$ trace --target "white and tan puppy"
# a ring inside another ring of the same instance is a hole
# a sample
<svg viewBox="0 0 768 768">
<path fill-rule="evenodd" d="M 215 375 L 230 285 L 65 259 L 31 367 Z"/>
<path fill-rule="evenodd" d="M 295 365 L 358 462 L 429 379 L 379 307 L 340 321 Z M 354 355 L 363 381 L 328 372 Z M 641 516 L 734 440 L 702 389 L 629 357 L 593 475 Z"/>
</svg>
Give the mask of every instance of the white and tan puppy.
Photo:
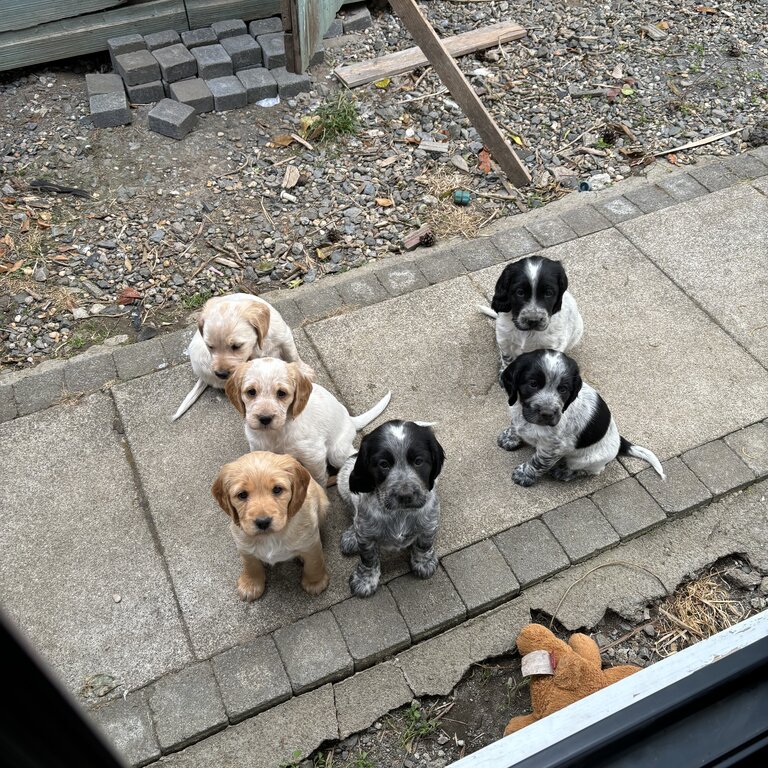
<svg viewBox="0 0 768 768">
<path fill-rule="evenodd" d="M 179 419 L 209 386 L 222 389 L 236 366 L 245 361 L 264 356 L 278 357 L 290 362 L 296 362 L 300 360 L 291 331 L 277 310 L 261 298 L 248 294 L 234 294 L 213 298 L 206 302 L 198 321 L 198 328 L 187 351 L 198 381 L 173 416 L 173 420 Z"/>
<path fill-rule="evenodd" d="M 265 357 L 241 364 L 236 368 L 226 385 L 226 395 L 245 419 L 245 434 L 251 450 L 287 453 L 295 457 L 305 466 L 320 485 L 325 486 L 328 480 L 328 467 L 339 469 L 354 451 L 353 441 L 357 432 L 382 413 L 390 400 L 389 392 L 372 408 L 360 416 L 352 417 L 344 406 L 327 390 L 318 384 L 313 383 L 302 363 L 287 363 L 283 360 Z"/>
</svg>

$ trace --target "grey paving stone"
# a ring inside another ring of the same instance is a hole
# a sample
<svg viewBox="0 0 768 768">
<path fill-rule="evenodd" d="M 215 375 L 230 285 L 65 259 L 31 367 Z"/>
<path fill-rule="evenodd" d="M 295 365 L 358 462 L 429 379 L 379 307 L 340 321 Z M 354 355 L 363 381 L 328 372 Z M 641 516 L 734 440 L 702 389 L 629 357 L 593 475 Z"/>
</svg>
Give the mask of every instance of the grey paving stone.
<svg viewBox="0 0 768 768">
<path fill-rule="evenodd" d="M 245 88 L 248 105 L 267 98 L 274 98 L 278 91 L 277 84 L 271 72 L 265 68 L 261 68 L 249 69 L 237 72 L 237 77 Z"/>
<path fill-rule="evenodd" d="M 115 127 L 132 123 L 132 118 L 125 91 L 113 91 L 94 95 L 89 98 L 90 116 L 94 126 L 100 128 Z"/>
<path fill-rule="evenodd" d="M 245 34 L 247 33 L 247 28 L 245 22 L 240 19 L 231 19 L 214 22 L 211 26 L 212 30 L 217 36 L 219 40 L 221 40 Z"/>
<path fill-rule="evenodd" d="M 180 43 L 155 50 L 153 54 L 160 67 L 162 78 L 165 82 L 170 83 L 195 77 L 197 73 L 197 61 L 184 45 Z"/>
<path fill-rule="evenodd" d="M 300 326 L 304 318 L 302 313 L 295 301 L 288 293 L 288 291 L 271 293 L 268 298 L 265 298 L 281 315 L 290 328 L 295 329 Z"/>
<path fill-rule="evenodd" d="M 410 645 L 411 637 L 405 622 L 387 586 L 382 584 L 373 596 L 365 599 L 351 598 L 333 606 L 332 611 L 337 621 L 355 665 L 355 669 L 359 671 Z"/>
<path fill-rule="evenodd" d="M 208 80 L 222 77 L 231 76 L 233 73 L 232 61 L 224 48 L 219 43 L 214 45 L 200 46 L 191 50 L 192 54 L 197 61 L 198 71 L 198 76 L 203 79 Z"/>
<path fill-rule="evenodd" d="M 528 231 L 543 247 L 549 247 L 576 238 L 576 233 L 559 217 L 554 216 L 533 221 L 525 226 Z"/>
<path fill-rule="evenodd" d="M 175 750 L 227 726 L 227 718 L 215 678 L 208 661 L 194 664 L 160 679 L 148 688 L 148 699 L 159 743 L 163 751 Z"/>
<path fill-rule="evenodd" d="M 385 266 L 375 271 L 378 278 L 390 295 L 395 296 L 401 295 L 427 286 L 428 282 L 417 266 L 416 262 L 404 262 L 391 266 Z"/>
<path fill-rule="evenodd" d="M 144 41 L 148 50 L 152 51 L 163 48 L 173 46 L 182 42 L 178 32 L 174 30 L 160 31 L 162 32 L 151 33 L 144 36 Z"/>
<path fill-rule="evenodd" d="M 709 190 L 687 173 L 676 172 L 656 181 L 657 186 L 668 192 L 676 201 L 687 201 L 706 194 Z"/>
<path fill-rule="evenodd" d="M 160 749 L 154 733 L 149 709 L 143 692 L 129 693 L 126 698 L 119 697 L 103 706 L 89 712 L 90 715 L 110 742 L 130 765 L 141 766 L 160 758 Z"/>
<path fill-rule="evenodd" d="M 114 57 L 124 54 L 146 49 L 146 44 L 141 34 L 131 34 L 123 36 L 107 39 L 107 47 L 114 61 Z"/>
<path fill-rule="evenodd" d="M 5 376 L 0 376 L 0 422 L 9 421 L 16 417 L 18 413 L 14 393 L 13 378 L 10 374 Z"/>
<path fill-rule="evenodd" d="M 181 32 L 181 39 L 183 44 L 190 50 L 197 47 L 216 44 L 218 40 L 216 33 L 209 27 L 206 27 L 197 29 Z"/>
<path fill-rule="evenodd" d="M 356 31 L 361 31 L 371 26 L 372 22 L 370 12 L 365 4 L 360 4 L 351 6 L 344 8 L 343 23 L 344 34 Z"/>
<path fill-rule="evenodd" d="M 285 57 L 284 36 L 284 32 L 277 32 L 259 35 L 256 39 L 262 51 L 264 66 L 270 70 L 281 67 L 285 67 L 286 61 Z"/>
<path fill-rule="evenodd" d="M 496 535 L 494 541 L 522 587 L 530 586 L 569 566 L 570 562 L 562 547 L 540 519 L 534 519 Z"/>
<path fill-rule="evenodd" d="M 764 423 L 757 423 L 724 437 L 725 441 L 734 451 L 746 465 L 750 467 L 757 477 L 768 474 L 768 426 Z"/>
<path fill-rule="evenodd" d="M 113 92 L 122 92 L 124 89 L 123 81 L 119 74 L 111 73 L 88 73 L 85 75 L 86 81 L 86 89 L 89 97 L 98 94 Z"/>
<path fill-rule="evenodd" d="M 283 25 L 281 17 L 270 17 L 263 19 L 255 20 L 250 23 L 248 29 L 249 34 L 253 37 L 256 38 L 261 35 L 283 31 Z"/>
<path fill-rule="evenodd" d="M 722 160 L 725 167 L 737 176 L 743 179 L 754 179 L 768 174 L 768 166 L 754 155 L 750 153 L 745 153 L 739 155 L 727 157 Z"/>
<path fill-rule="evenodd" d="M 213 671 L 218 682 L 229 721 L 234 723 L 259 712 L 274 706 L 291 697 L 293 691 L 274 642 L 271 636 L 265 636 L 245 645 L 237 646 L 212 658 Z"/>
<path fill-rule="evenodd" d="M 682 454 L 682 460 L 708 488 L 715 495 L 720 495 L 754 480 L 754 473 L 724 441 L 716 440 Z"/>
<path fill-rule="evenodd" d="M 299 75 L 288 72 L 285 66 L 275 66 L 274 68 L 270 67 L 278 87 L 278 91 L 281 98 L 288 98 L 303 92 L 307 92 L 311 90 L 311 83 L 308 76 L 304 74 Z"/>
<path fill-rule="evenodd" d="M 446 556 L 442 560 L 442 564 L 465 605 L 470 616 L 487 610 L 507 600 L 519 592 L 519 584 L 502 555 L 492 540 L 487 539 Z"/>
<path fill-rule="evenodd" d="M 115 56 L 116 69 L 122 77 L 127 87 L 160 80 L 160 69 L 156 58 L 147 50 L 136 50 L 136 51 Z"/>
<path fill-rule="evenodd" d="M 331 611 L 324 610 L 274 632 L 273 636 L 289 677 L 294 693 L 298 694 L 327 682 L 338 680 L 353 672 L 353 662 L 336 621 Z"/>
<path fill-rule="evenodd" d="M 340 738 L 344 739 L 351 735 L 368 727 L 376 720 L 391 711 L 410 702 L 413 696 L 400 668 L 391 663 L 383 663 L 375 667 L 356 674 L 352 677 L 334 685 L 334 693 Z"/>
<path fill-rule="evenodd" d="M 695 475 L 682 461 L 678 456 L 661 463 L 668 480 L 663 481 L 652 468 L 641 471 L 637 476 L 638 480 L 657 501 L 668 516 L 676 516 L 710 499 L 712 494 L 698 479 Z"/>
<path fill-rule="evenodd" d="M 661 508 L 645 489 L 641 486 L 635 478 L 628 478 L 603 488 L 592 495 L 592 499 L 608 521 L 623 540 L 627 540 L 648 530 L 665 521 L 666 516 Z"/>
<path fill-rule="evenodd" d="M 176 365 L 188 361 L 188 357 L 186 351 L 196 330 L 195 326 L 170 333 L 163 334 L 159 337 L 161 341 L 165 358 L 169 365 Z"/>
<path fill-rule="evenodd" d="M 507 258 L 505 253 L 500 250 L 494 243 L 492 238 L 482 237 L 463 242 L 454 246 L 453 250 L 459 256 L 467 271 L 471 272 L 475 271 L 504 262 Z"/>
<path fill-rule="evenodd" d="M 69 359 L 66 364 L 64 385 L 66 390 L 71 393 L 86 392 L 98 390 L 106 383 L 117 379 L 117 374 L 113 357 L 113 353 L 110 348 L 97 346 L 91 348 L 84 353 Z"/>
<path fill-rule="evenodd" d="M 758 159 L 765 164 L 768 165 L 768 144 L 766 144 L 749 150 L 748 154 Z"/>
<path fill-rule="evenodd" d="M 323 39 L 335 38 L 342 36 L 344 32 L 343 27 L 343 21 L 339 18 L 334 18 L 331 22 L 325 34 L 324 33 Z"/>
<path fill-rule="evenodd" d="M 739 182 L 739 177 L 733 173 L 720 162 L 716 161 L 700 166 L 692 166 L 687 172 L 697 181 L 712 192 L 721 190 L 734 185 Z"/>
<path fill-rule="evenodd" d="M 645 184 L 633 190 L 629 190 L 623 194 L 628 200 L 636 206 L 644 213 L 650 213 L 675 204 L 675 200 L 662 189 L 652 184 Z"/>
<path fill-rule="evenodd" d="M 155 103 L 163 99 L 166 95 L 164 85 L 162 81 L 156 81 L 154 82 L 127 87 L 128 99 L 131 104 L 146 104 Z"/>
<path fill-rule="evenodd" d="M 255 39 L 248 34 L 245 34 L 222 39 L 221 44 L 230 56 L 232 60 L 233 68 L 235 72 L 261 66 L 262 62 L 262 51 L 260 46 Z"/>
<path fill-rule="evenodd" d="M 30 372 L 18 376 L 13 382 L 15 400 L 17 405 L 18 415 L 22 416 L 45 409 L 61 400 L 63 392 L 66 361 L 48 360 L 38 365 Z"/>
<path fill-rule="evenodd" d="M 513 260 L 531 253 L 541 250 L 541 246 L 527 230 L 521 227 L 513 229 L 503 230 L 492 237 L 492 241 L 501 252 L 506 256 L 507 260 Z"/>
<path fill-rule="evenodd" d="M 161 336 L 155 338 L 114 349 L 113 356 L 118 378 L 125 381 L 147 374 L 167 366 L 167 362 Z"/>
<path fill-rule="evenodd" d="M 467 272 L 459 252 L 454 247 L 441 247 L 434 252 L 428 251 L 423 255 L 419 254 L 416 263 L 430 285 L 448 280 Z"/>
<path fill-rule="evenodd" d="M 215 111 L 220 112 L 226 111 L 243 107 L 247 105 L 247 94 L 243 85 L 239 79 L 233 75 L 207 80 L 206 83 L 213 95 Z"/>
<path fill-rule="evenodd" d="M 315 50 L 310 60 L 309 66 L 313 67 L 323 63 L 325 59 L 325 50 L 322 44 Z"/>
<path fill-rule="evenodd" d="M 389 298 L 389 294 L 377 277 L 375 273 L 367 273 L 355 278 L 344 282 L 337 287 L 338 292 L 346 304 L 354 306 L 364 306 L 380 302 Z"/>
<path fill-rule="evenodd" d="M 195 78 L 175 83 L 169 84 L 169 95 L 174 100 L 192 107 L 197 115 L 213 111 L 214 107 L 214 97 L 205 81 L 199 78 Z"/>
<path fill-rule="evenodd" d="M 623 222 L 641 215 L 642 210 L 623 196 L 618 196 L 607 200 L 595 203 L 595 209 L 614 224 Z"/>
<path fill-rule="evenodd" d="M 580 205 L 570 210 L 562 212 L 560 215 L 561 219 L 579 236 L 587 235 L 610 227 L 612 223 L 608 220 L 593 207 L 589 205 Z"/>
<path fill-rule="evenodd" d="M 409 573 L 395 579 L 388 584 L 397 605 L 407 625 L 414 642 L 459 622 L 466 617 L 466 609 L 450 580 L 442 568 L 438 568 L 434 576 L 427 580 L 418 579 Z"/>
<path fill-rule="evenodd" d="M 311 321 L 328 316 L 343 306 L 344 302 L 334 286 L 319 286 L 313 290 L 296 297 L 296 303 L 304 318 Z"/>
<path fill-rule="evenodd" d="M 574 564 L 595 555 L 619 542 L 619 536 L 592 501 L 582 498 L 545 513 L 543 519 L 547 526 L 561 545 Z"/>
<path fill-rule="evenodd" d="M 194 107 L 166 98 L 157 103 L 148 114 L 148 125 L 150 130 L 177 140 L 184 138 L 194 127 L 198 119 Z"/>
</svg>

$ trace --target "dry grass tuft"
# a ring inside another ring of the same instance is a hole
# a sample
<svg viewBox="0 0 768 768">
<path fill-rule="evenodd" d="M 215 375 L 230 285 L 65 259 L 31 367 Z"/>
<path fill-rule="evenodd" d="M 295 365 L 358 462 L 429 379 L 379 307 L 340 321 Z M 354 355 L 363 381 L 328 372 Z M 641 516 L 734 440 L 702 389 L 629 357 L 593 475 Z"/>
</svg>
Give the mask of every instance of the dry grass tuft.
<svg viewBox="0 0 768 768">
<path fill-rule="evenodd" d="M 424 216 L 425 223 L 429 224 L 435 234 L 439 238 L 462 235 L 466 238 L 476 238 L 482 225 L 488 218 L 487 213 L 476 209 L 472 206 L 460 207 L 445 199 L 430 207 Z"/>
</svg>

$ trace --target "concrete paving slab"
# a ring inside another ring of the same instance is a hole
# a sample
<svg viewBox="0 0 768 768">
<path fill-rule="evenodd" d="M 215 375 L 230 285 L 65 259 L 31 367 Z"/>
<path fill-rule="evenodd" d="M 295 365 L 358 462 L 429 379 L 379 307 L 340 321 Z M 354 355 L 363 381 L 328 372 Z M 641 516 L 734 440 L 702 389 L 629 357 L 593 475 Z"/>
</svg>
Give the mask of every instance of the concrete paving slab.
<svg viewBox="0 0 768 768">
<path fill-rule="evenodd" d="M 682 455 L 681 459 L 707 487 L 716 496 L 754 481 L 754 473 L 724 441 L 719 440 L 711 442 L 687 452 Z"/>
<path fill-rule="evenodd" d="M 768 474 L 768 425 L 759 422 L 728 436 L 724 440 L 753 471 L 758 476 Z"/>
<path fill-rule="evenodd" d="M 88 713 L 101 730 L 107 739 L 130 765 L 143 765 L 159 758 L 160 750 L 154 731 L 145 693 L 141 692 L 131 693 L 125 698 L 120 697 Z"/>
<path fill-rule="evenodd" d="M 756 190 L 745 184 L 703 197 L 685 206 L 655 213 L 621 227 L 628 238 L 722 325 L 739 343 L 764 364 L 768 364 L 768 262 L 766 255 L 768 239 L 768 200 Z M 762 396 L 762 414 L 768 415 L 768 397 Z"/>
<path fill-rule="evenodd" d="M 649 448 L 664 460 L 753 422 L 762 415 L 754 410 L 768 411 L 768 373 L 616 230 L 608 230 L 545 250 L 543 255 L 565 262 L 570 286 L 584 319 L 585 333 L 573 354 L 582 369 L 582 376 L 598 389 L 610 407 L 622 434 L 633 442 Z M 691 249 L 676 236 L 677 221 L 663 217 L 688 215 L 669 213 L 676 210 L 688 211 L 705 203 L 707 199 L 648 215 L 620 227 L 630 234 L 649 220 L 666 221 L 652 245 L 666 253 L 665 238 L 674 239 L 685 254 Z M 470 276 L 487 298 L 491 296 L 502 267 L 493 267 Z M 750 305 L 759 316 L 761 312 L 754 297 Z M 768 323 L 768 303 L 763 302 L 766 314 L 764 322 Z M 632 462 L 632 466 L 641 469 L 644 464 Z M 689 238 L 696 239 L 692 224 Z M 490 323 L 485 334 L 493 336 Z M 754 200 L 744 201 L 754 207 Z M 709 289 L 718 292 L 713 283 Z"/>
<path fill-rule="evenodd" d="M 334 504 L 323 533 L 332 585 L 319 597 L 310 597 L 300 587 L 301 566 L 295 562 L 280 563 L 269 570 L 267 589 L 262 599 L 247 605 L 238 599 L 234 587 L 242 566 L 228 529 L 228 519 L 215 503 L 209 490 L 221 466 L 248 451 L 240 417 L 220 390 L 207 390 L 184 417 L 172 423 L 170 417 L 195 381 L 189 365 L 183 365 L 168 371 L 152 374 L 115 387 L 113 391 L 174 584 L 197 653 L 206 657 L 238 643 L 249 641 L 349 596 L 347 577 L 354 565 L 340 555 L 337 544 L 348 520 L 335 491 L 330 494 Z"/>
<path fill-rule="evenodd" d="M 576 500 L 544 514 L 543 519 L 573 563 L 582 561 L 618 543 L 619 536 L 592 501 L 586 498 Z"/>
<path fill-rule="evenodd" d="M 676 516 L 686 512 L 693 507 L 709 500 L 712 495 L 708 489 L 678 456 L 662 464 L 667 480 L 662 480 L 651 467 L 637 474 L 637 479 L 656 500 L 668 516 Z"/>
<path fill-rule="evenodd" d="M 523 588 L 541 580 L 570 565 L 570 561 L 560 544 L 540 519 L 534 519 L 496 535 L 494 541 Z"/>
<path fill-rule="evenodd" d="M 624 541 L 664 522 L 667 518 L 663 510 L 635 478 L 629 478 L 602 489 L 593 495 L 592 499 L 612 526 Z"/>
<path fill-rule="evenodd" d="M 78 692 L 88 675 L 109 674 L 120 682 L 119 692 L 143 685 L 172 668 L 178 668 L 192 659 L 171 587 L 137 496 L 137 489 L 118 434 L 112 429 L 115 412 L 110 396 L 96 393 L 71 406 L 59 406 L 33 416 L 0 425 L 4 477 L 0 491 L 0 549 L 3 553 L 3 566 L 0 570 L 0 593 L 4 611 L 31 641 L 70 689 Z"/>
</svg>

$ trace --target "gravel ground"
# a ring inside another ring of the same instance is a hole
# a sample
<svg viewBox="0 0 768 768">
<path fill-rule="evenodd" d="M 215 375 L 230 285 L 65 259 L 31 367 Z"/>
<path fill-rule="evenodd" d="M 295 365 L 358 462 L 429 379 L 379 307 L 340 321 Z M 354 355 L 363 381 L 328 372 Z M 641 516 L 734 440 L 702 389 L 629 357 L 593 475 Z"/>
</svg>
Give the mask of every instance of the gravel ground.
<svg viewBox="0 0 768 768">
<path fill-rule="evenodd" d="M 474 666 L 449 697 L 417 700 L 375 723 L 371 728 L 320 750 L 309 759 L 300 763 L 300 768 L 440 768 L 497 740 L 511 717 L 530 712 L 530 698 L 526 680 L 521 676 L 519 655 L 502 656 Z M 702 629 L 705 636 L 767 607 L 768 578 L 764 578 L 746 562 L 737 558 L 728 558 L 705 570 L 697 579 L 682 585 L 669 599 L 649 606 L 631 621 L 615 615 L 608 615 L 590 634 L 602 649 L 603 665 L 630 664 L 645 667 L 697 641 L 691 634 L 681 632 L 664 617 L 661 609 L 692 623 L 698 616 L 702 623 L 693 627 Z M 710 600 L 714 594 L 717 590 L 718 605 L 730 618 L 726 621 L 704 620 L 700 610 L 704 604 L 691 595 Z M 548 625 L 549 617 L 540 615 L 536 620 Z M 556 632 L 566 640 L 568 633 Z"/>
<path fill-rule="evenodd" d="M 88 118 L 83 73 L 109 68 L 104 55 L 0 76 L 0 168 L 0 363 L 3 371 L 31 366 L 46 358 L 70 355 L 118 333 L 141 339 L 181 323 L 211 295 L 242 289 L 256 293 L 308 283 L 402 250 L 402 237 L 427 222 L 439 238 L 459 232 L 470 237 L 491 220 L 542 205 L 576 188 L 579 181 L 605 172 L 613 181 L 644 170 L 654 152 L 736 129 L 727 139 L 669 157 L 679 165 L 695 162 L 699 154 L 734 154 L 768 140 L 767 6 L 762 2 L 723 2 L 714 7 L 658 0 L 641 4 L 563 0 L 522 4 L 450 1 L 421 4 L 441 36 L 448 36 L 510 18 L 529 29 L 528 38 L 460 59 L 460 65 L 533 174 L 533 185 L 517 192 L 493 170 L 483 172 L 482 142 L 429 68 L 394 78 L 386 87 L 364 86 L 350 93 L 360 120 L 357 133 L 326 142 L 281 146 L 278 137 L 301 131 L 301 121 L 342 90 L 330 71 L 335 65 L 365 59 L 413 44 L 397 18 L 385 11 L 376 13 L 372 29 L 327 42 L 326 64 L 313 71 L 315 90 L 270 109 L 256 107 L 203 117 L 196 131 L 179 144 L 146 131 L 146 107 L 137 107 L 132 127 L 94 130 Z M 91 198 L 47 194 L 29 186 L 39 178 L 89 191 Z M 473 191 L 473 203 L 459 210 L 446 198 L 455 186 Z M 449 152 L 435 156 L 419 148 L 418 140 L 449 141 Z M 298 170 L 296 186 L 280 188 L 288 167 Z"/>
</svg>

